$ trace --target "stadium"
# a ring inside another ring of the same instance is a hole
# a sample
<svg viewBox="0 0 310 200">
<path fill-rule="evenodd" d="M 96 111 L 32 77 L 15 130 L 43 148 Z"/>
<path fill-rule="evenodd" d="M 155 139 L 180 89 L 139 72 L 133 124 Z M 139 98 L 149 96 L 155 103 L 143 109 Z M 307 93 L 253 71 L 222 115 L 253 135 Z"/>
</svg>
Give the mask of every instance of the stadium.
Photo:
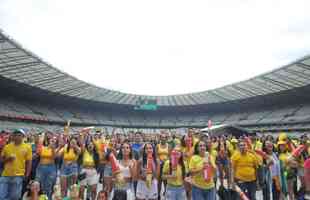
<svg viewBox="0 0 310 200">
<path fill-rule="evenodd" d="M 1 31 L 0 36 L 0 79 L 1 95 L 0 112 L 1 122 L 0 126 L 2 130 L 11 129 L 15 127 L 23 127 L 28 129 L 39 127 L 44 130 L 60 130 L 69 119 L 73 128 L 78 127 L 92 126 L 109 128 L 116 127 L 124 129 L 140 128 L 146 130 L 166 128 L 171 129 L 191 127 L 202 128 L 207 127 L 209 119 L 214 124 L 229 124 L 239 126 L 253 132 L 268 133 L 277 133 L 281 131 L 296 133 L 302 133 L 310 129 L 310 57 L 306 56 L 270 72 L 251 78 L 247 80 L 218 88 L 201 92 L 180 95 L 162 96 L 146 96 L 129 94 L 98 87 L 80 80 L 59 70 L 43 60 L 36 54 L 26 49 L 20 44 Z"/>
</svg>

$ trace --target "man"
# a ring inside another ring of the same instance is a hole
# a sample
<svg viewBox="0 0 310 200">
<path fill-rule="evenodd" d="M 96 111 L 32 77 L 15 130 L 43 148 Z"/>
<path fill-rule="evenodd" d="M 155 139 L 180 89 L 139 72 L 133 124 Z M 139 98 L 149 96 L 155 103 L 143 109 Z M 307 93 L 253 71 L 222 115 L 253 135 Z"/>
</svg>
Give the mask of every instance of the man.
<svg viewBox="0 0 310 200">
<path fill-rule="evenodd" d="M 134 135 L 134 143 L 131 144 L 133 156 L 136 161 L 138 161 L 139 160 L 141 156 L 141 152 L 143 147 L 143 140 L 142 133 L 140 132 L 136 132 Z M 135 179 L 133 182 L 134 188 L 134 192 L 136 196 L 137 185 L 137 181 Z"/>
<path fill-rule="evenodd" d="M 141 150 L 143 147 L 142 139 L 143 141 L 142 134 L 141 132 L 136 132 L 135 135 L 134 140 L 135 140 L 133 144 L 132 142 L 132 148 L 134 156 L 134 157 L 137 161 L 138 159 L 139 161 Z"/>
<path fill-rule="evenodd" d="M 24 135 L 24 131 L 20 129 L 13 131 L 12 136 L 12 142 L 6 145 L 3 150 L 0 158 L 4 165 L 4 169 L 2 173 L 2 177 L 0 177 L 0 200 L 17 200 L 21 198 L 22 192 L 23 182 L 24 178 L 29 178 L 31 172 L 32 162 L 32 151 L 31 146 L 23 142 Z"/>
<path fill-rule="evenodd" d="M 256 198 L 256 171 L 258 167 L 259 163 L 256 155 L 255 155 L 247 150 L 246 145 L 244 141 L 240 141 L 239 144 L 239 151 L 235 152 L 232 157 L 231 159 L 234 179 L 233 182 L 237 184 L 243 191 L 249 199 L 250 200 L 255 200 Z"/>
</svg>

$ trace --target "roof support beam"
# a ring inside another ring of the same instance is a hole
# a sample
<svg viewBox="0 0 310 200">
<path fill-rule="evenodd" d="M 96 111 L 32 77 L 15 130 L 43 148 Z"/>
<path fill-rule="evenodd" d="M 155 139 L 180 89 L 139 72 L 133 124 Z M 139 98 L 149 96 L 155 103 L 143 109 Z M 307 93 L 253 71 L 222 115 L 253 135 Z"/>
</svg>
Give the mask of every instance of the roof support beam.
<svg viewBox="0 0 310 200">
<path fill-rule="evenodd" d="M 238 90 L 241 90 L 245 92 L 246 93 L 250 94 L 250 96 L 256 96 L 257 94 L 249 90 L 242 87 L 236 85 L 232 85 L 232 87 Z"/>
<path fill-rule="evenodd" d="M 47 70 L 41 67 L 36 67 L 38 68 L 31 68 L 30 70 L 27 68 L 23 68 L 21 69 L 17 68 L 17 69 L 6 72 L 5 75 L 12 75 L 16 74 L 23 75 L 35 75 L 41 73 L 39 72 L 43 72 Z"/>
<path fill-rule="evenodd" d="M 296 65 L 303 68 L 307 70 L 310 70 L 310 65 L 309 65 L 302 63 L 297 63 Z"/>
<path fill-rule="evenodd" d="M 266 77 L 260 77 L 263 79 L 274 84 L 283 89 L 289 89 L 293 87 L 283 82 L 276 80 Z M 287 86 L 285 87 L 282 86 Z M 277 92 L 279 92 L 278 90 Z"/>
<path fill-rule="evenodd" d="M 237 87 L 247 91 L 251 92 L 251 94 L 255 95 L 253 96 L 261 95 L 265 94 L 266 91 L 264 89 L 255 87 L 255 86 L 247 84 L 249 83 L 247 82 L 243 82 L 243 83 L 237 86 Z M 249 88 L 249 90 L 244 88 L 244 87 Z"/>
<path fill-rule="evenodd" d="M 285 71 L 296 75 L 302 77 L 307 80 L 310 80 L 310 79 L 309 75 L 305 75 L 305 74 L 296 70 L 294 70 L 290 68 L 284 68 L 286 69 L 282 69 Z"/>
<path fill-rule="evenodd" d="M 228 99 L 221 94 L 218 94 L 221 92 L 217 90 L 212 90 L 208 92 L 215 96 L 219 98 L 218 102 L 227 101 L 231 99 Z"/>
<path fill-rule="evenodd" d="M 1 49 L 0 54 L 0 55 L 4 55 L 7 54 L 20 52 L 20 50 L 15 48 L 9 48 L 7 49 Z"/>
<path fill-rule="evenodd" d="M 293 79 L 287 76 L 285 76 L 281 74 L 274 73 L 271 75 L 273 75 L 285 80 L 290 83 L 291 82 L 295 82 L 295 83 L 299 85 L 297 86 L 303 86 L 304 84 L 304 83 L 295 79 Z M 294 85 L 292 85 L 292 87 L 297 87 Z"/>
<path fill-rule="evenodd" d="M 22 56 L 7 57 L 7 56 L 4 58 L 0 58 L 0 62 L 3 63 L 14 62 L 21 61 L 26 59 L 30 59 L 32 58 L 26 55 L 27 56 L 23 55 L 20 55 Z"/>
<path fill-rule="evenodd" d="M 278 91 L 263 84 L 259 81 L 256 79 L 252 79 L 251 81 L 257 85 L 259 85 L 260 89 L 263 89 L 266 93 L 267 94 L 274 92 L 278 92 Z"/>
<path fill-rule="evenodd" d="M 48 84 L 52 86 L 50 87 L 45 87 L 48 85 L 42 85 L 42 88 L 55 92 L 58 92 L 63 89 L 67 89 L 75 87 L 77 84 L 72 82 L 74 81 L 71 79 L 66 79 L 65 81 L 57 82 L 58 83 Z"/>
<path fill-rule="evenodd" d="M 64 81 L 72 82 L 72 79 L 68 79 L 68 78 L 67 76 L 63 76 L 64 77 L 61 82 L 57 82 L 53 80 L 55 79 L 50 79 L 47 81 L 41 82 L 41 81 L 34 85 L 40 85 L 40 87 L 45 87 L 43 88 L 50 86 L 54 86 L 58 84 L 60 84 L 60 85 L 64 83 L 64 82 L 67 83 Z M 62 77 L 60 76 L 57 77 L 57 80 L 59 80 L 58 77 Z"/>
<path fill-rule="evenodd" d="M 42 64 L 40 63 L 42 62 L 37 62 L 38 61 L 34 62 L 20 63 L 16 64 L 10 65 L 3 66 L 5 67 L 0 67 L 0 71 L 1 73 L 10 71 L 16 69 L 23 67 L 23 68 L 26 67 L 30 67 L 38 65 Z M 5 70 L 2 70 L 3 69 Z"/>
<path fill-rule="evenodd" d="M 74 88 L 71 89 L 58 91 L 60 93 L 66 95 L 71 95 L 75 96 L 76 91 L 78 91 L 78 93 L 81 93 L 86 92 L 85 89 L 91 87 L 88 85 L 84 85 Z"/>
<path fill-rule="evenodd" d="M 187 96 L 189 97 L 187 98 L 192 99 L 190 100 L 194 103 L 192 104 L 198 104 L 200 103 L 196 101 L 194 97 L 193 99 L 193 96 L 191 94 Z M 207 93 L 207 95 L 208 95 L 208 94 Z"/>
<path fill-rule="evenodd" d="M 46 79 L 48 77 L 52 77 L 49 75 L 46 76 L 41 77 L 38 79 L 33 79 L 33 82 L 32 80 L 31 85 L 38 85 L 43 84 L 43 85 L 47 83 L 52 83 L 52 82 L 54 83 L 59 80 L 64 79 L 67 77 L 66 75 L 56 76 L 51 75 L 54 77 Z"/>
<path fill-rule="evenodd" d="M 107 90 L 103 93 L 100 88 L 99 90 L 98 88 L 99 92 L 98 90 L 97 94 L 93 95 L 92 99 L 95 100 L 98 98 L 104 99 L 107 95 L 110 95 L 110 93 L 114 92 L 110 90 Z"/>
</svg>

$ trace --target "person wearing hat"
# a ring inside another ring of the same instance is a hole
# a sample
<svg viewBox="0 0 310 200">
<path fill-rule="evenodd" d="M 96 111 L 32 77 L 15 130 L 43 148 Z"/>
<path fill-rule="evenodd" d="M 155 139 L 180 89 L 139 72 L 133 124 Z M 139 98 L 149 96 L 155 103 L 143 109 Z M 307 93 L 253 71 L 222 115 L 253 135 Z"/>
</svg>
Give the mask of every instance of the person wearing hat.
<svg viewBox="0 0 310 200">
<path fill-rule="evenodd" d="M 229 141 L 227 141 L 228 145 L 226 146 L 228 146 L 228 150 L 230 154 L 231 157 L 237 150 L 238 142 L 239 141 L 235 138 L 234 138 Z"/>
<path fill-rule="evenodd" d="M 288 150 L 287 143 L 285 140 L 282 139 L 277 142 L 278 155 L 281 167 L 281 171 L 284 173 L 282 173 L 285 180 L 285 184 L 282 186 L 282 190 L 284 193 L 288 193 L 289 200 L 290 199 L 295 199 L 294 188 L 294 181 L 296 178 L 296 173 L 289 165 L 288 160 L 291 156 L 291 154 Z"/>
<path fill-rule="evenodd" d="M 22 192 L 23 182 L 24 178 L 28 178 L 31 172 L 32 158 L 32 151 L 31 147 L 23 142 L 24 135 L 24 131 L 22 129 L 18 129 L 12 132 L 12 142 L 6 145 L 5 146 L 1 154 L 0 158 L 4 165 L 4 169 L 0 178 L 0 200 L 17 200 L 21 198 Z"/>
</svg>

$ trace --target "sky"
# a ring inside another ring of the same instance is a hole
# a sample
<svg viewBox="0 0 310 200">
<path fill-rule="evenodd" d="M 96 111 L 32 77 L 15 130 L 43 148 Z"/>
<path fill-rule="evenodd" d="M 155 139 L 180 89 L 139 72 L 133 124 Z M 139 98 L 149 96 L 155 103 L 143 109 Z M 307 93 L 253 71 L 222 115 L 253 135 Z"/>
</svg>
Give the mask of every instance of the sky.
<svg viewBox="0 0 310 200">
<path fill-rule="evenodd" d="M 89 83 L 102 87 L 128 93 L 147 95 L 170 95 L 204 91 L 251 78 L 262 73 L 268 72 L 287 64 L 306 55 L 310 55 L 310 0 L 166 0 L 107 0 L 0 0 L 0 28 L 26 48 L 57 68 Z"/>
</svg>

